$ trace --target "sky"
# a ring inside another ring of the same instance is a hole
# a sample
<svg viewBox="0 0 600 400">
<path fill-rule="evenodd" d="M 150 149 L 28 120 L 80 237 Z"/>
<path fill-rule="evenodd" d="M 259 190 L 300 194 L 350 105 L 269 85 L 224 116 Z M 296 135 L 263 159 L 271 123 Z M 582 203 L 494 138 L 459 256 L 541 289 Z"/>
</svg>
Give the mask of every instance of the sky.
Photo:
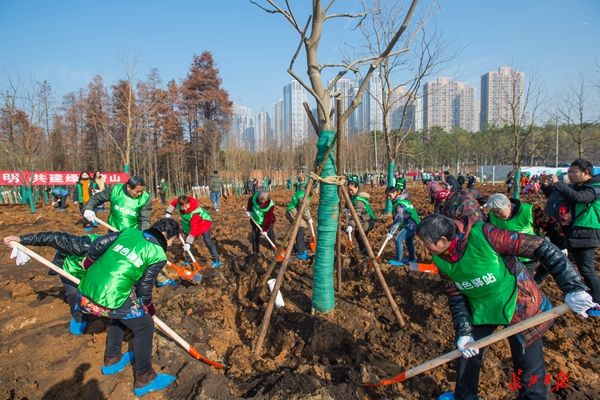
<svg viewBox="0 0 600 400">
<path fill-rule="evenodd" d="M 86 87 L 94 75 L 101 74 L 108 85 L 125 77 L 126 65 L 135 60 L 136 78 L 143 81 L 152 67 L 158 68 L 164 83 L 172 79 L 180 82 L 186 75 L 194 56 L 206 50 L 212 52 L 231 100 L 254 110 L 272 112 L 272 103 L 282 96 L 282 89 L 291 79 L 287 69 L 298 44 L 298 35 L 281 15 L 268 14 L 247 0 L 162 0 L 104 0 L 100 1 L 62 0 L 1 0 L 0 9 L 0 90 L 6 90 L 9 79 L 26 87 L 30 81 L 48 81 L 52 87 L 54 103 L 58 105 L 63 95 Z M 435 16 L 428 22 L 427 30 L 436 30 L 447 48 L 460 51 L 437 75 L 458 79 L 479 87 L 480 76 L 501 66 L 512 65 L 525 72 L 527 80 L 534 76 L 537 84 L 544 88 L 550 99 L 560 99 L 583 75 L 593 91 L 592 82 L 600 83 L 600 0 L 512 0 L 492 1 L 470 0 L 442 0 L 437 3 Z M 337 62 L 350 51 L 346 43 L 357 43 L 358 37 L 351 24 L 340 19 L 334 19 L 325 28 L 319 54 L 321 62 Z M 290 0 L 301 25 L 306 21 L 310 4 L 309 0 Z M 334 11 L 357 10 L 360 0 L 337 0 Z M 306 79 L 306 66 L 299 61 L 294 70 Z M 421 1 L 420 10 L 432 2 Z"/>
</svg>

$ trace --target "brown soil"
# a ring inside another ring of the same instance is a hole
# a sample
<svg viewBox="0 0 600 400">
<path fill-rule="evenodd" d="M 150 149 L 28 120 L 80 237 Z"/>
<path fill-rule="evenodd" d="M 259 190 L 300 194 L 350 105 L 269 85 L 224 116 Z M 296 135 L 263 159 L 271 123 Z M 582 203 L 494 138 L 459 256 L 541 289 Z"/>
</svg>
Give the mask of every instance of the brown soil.
<svg viewBox="0 0 600 400">
<path fill-rule="evenodd" d="M 330 314 L 311 314 L 311 270 L 309 262 L 291 262 L 282 291 L 286 304 L 284 309 L 274 312 L 261 359 L 250 354 L 268 298 L 263 290 L 257 302 L 253 301 L 257 285 L 269 264 L 270 251 L 263 246 L 263 256 L 257 261 L 250 257 L 249 226 L 241 209 L 246 198 L 223 200 L 221 213 L 214 213 L 213 233 L 224 263 L 220 270 L 208 270 L 199 286 L 182 285 L 155 289 L 154 293 L 159 317 L 207 357 L 225 362 L 230 368 L 225 371 L 218 371 L 192 358 L 175 343 L 160 333 L 155 336 L 153 363 L 156 370 L 177 375 L 177 382 L 165 392 L 148 395 L 147 399 L 431 399 L 453 387 L 455 373 L 451 364 L 441 366 L 401 384 L 375 389 L 362 388 L 359 383 L 393 375 L 454 349 L 453 332 L 447 302 L 438 277 L 382 265 L 383 273 L 397 303 L 407 320 L 406 327 L 400 328 L 372 269 L 353 249 L 344 256 L 343 287 L 336 294 L 337 307 Z M 106 331 L 105 321 L 93 320 L 85 335 L 76 338 L 68 333 L 69 314 L 59 277 L 47 275 L 45 267 L 34 262 L 18 268 L 8 259 L 9 250 L 0 254 L 0 399 L 133 399 L 131 369 L 114 377 L 100 375 Z M 600 363 L 598 337 L 600 318 L 583 319 L 570 314 L 559 318 L 545 338 L 546 364 L 554 385 L 559 371 L 568 373 L 568 387 L 558 394 L 550 393 L 550 399 L 600 399 Z M 63 213 L 46 206 L 32 215 L 26 206 L 0 206 L 0 236 L 52 230 L 83 234 L 78 211 L 73 205 Z M 481 395 L 487 400 L 515 398 L 509 387 L 512 372 L 509 347 L 505 341 L 487 349 L 481 379 Z M 276 192 L 273 197 L 278 205 L 276 231 L 280 239 L 289 225 L 283 215 L 283 208 L 290 196 L 290 192 Z M 411 197 L 422 215 L 432 211 L 422 185 L 410 184 Z M 376 251 L 383 242 L 387 220 L 378 223 L 370 238 Z M 561 301 L 561 294 L 550 277 L 543 286 L 555 304 Z M 379 216 L 383 210 L 383 191 L 376 187 L 371 200 Z M 208 262 L 208 252 L 201 241 L 196 241 L 195 251 L 203 262 Z M 40 253 L 51 260 L 54 250 L 40 247 Z M 416 242 L 418 257 L 426 258 L 422 243 Z M 381 259 L 392 257 L 395 248 L 390 244 Z M 162 207 L 156 202 L 154 218 L 162 216 Z M 175 245 L 175 261 L 182 260 L 181 250 Z M 486 186 L 483 191 L 489 194 L 502 188 Z"/>
</svg>

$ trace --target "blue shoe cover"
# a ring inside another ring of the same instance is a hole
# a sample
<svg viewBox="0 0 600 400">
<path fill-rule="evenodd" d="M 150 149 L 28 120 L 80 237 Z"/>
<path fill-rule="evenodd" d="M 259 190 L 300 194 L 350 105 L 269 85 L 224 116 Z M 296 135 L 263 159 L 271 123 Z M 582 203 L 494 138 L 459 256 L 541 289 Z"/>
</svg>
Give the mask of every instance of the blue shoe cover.
<svg viewBox="0 0 600 400">
<path fill-rule="evenodd" d="M 172 279 L 168 279 L 162 282 L 157 282 L 157 287 L 172 286 L 177 286 L 177 282 L 176 282 Z"/>
<path fill-rule="evenodd" d="M 175 376 L 167 374 L 157 374 L 156 378 L 146 385 L 142 387 L 138 388 L 134 388 L 133 391 L 136 396 L 143 396 L 153 391 L 157 391 L 162 390 L 169 386 L 176 380 Z"/>
<path fill-rule="evenodd" d="M 596 309 L 589 309 L 587 312 L 588 316 L 595 317 L 600 317 L 600 309 L 594 308 Z"/>
<path fill-rule="evenodd" d="M 401 267 L 404 266 L 404 263 L 401 261 L 396 260 L 392 259 L 393 260 L 388 260 L 388 264 L 389 264 L 393 266 Z"/>
<path fill-rule="evenodd" d="M 74 335 L 79 336 L 83 335 L 84 332 L 87 326 L 87 321 L 83 321 L 79 322 L 72 318 L 69 325 L 69 329 L 70 333 Z"/>
<path fill-rule="evenodd" d="M 212 264 L 212 268 L 219 268 L 221 266 L 221 262 L 220 260 L 218 261 L 213 261 Z"/>
<path fill-rule="evenodd" d="M 90 226 L 86 227 L 84 227 L 84 231 L 89 232 L 92 230 L 92 227 Z"/>
<path fill-rule="evenodd" d="M 310 258 L 310 257 L 305 250 L 303 253 L 296 254 L 296 257 L 301 260 L 309 260 Z"/>
<path fill-rule="evenodd" d="M 454 394 L 453 392 L 446 392 L 437 397 L 437 400 L 453 400 L 455 399 Z"/>
<path fill-rule="evenodd" d="M 115 364 L 109 365 L 104 365 L 101 370 L 103 375 L 111 375 L 116 374 L 120 372 L 133 361 L 134 357 L 133 352 L 127 352 L 122 355 L 121 360 Z"/>
</svg>

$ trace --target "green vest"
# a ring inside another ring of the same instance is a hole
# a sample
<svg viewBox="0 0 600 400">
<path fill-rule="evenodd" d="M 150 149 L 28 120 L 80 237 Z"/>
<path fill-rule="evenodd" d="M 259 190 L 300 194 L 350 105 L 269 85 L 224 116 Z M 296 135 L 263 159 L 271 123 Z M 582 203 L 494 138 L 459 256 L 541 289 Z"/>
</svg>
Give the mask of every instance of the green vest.
<svg viewBox="0 0 600 400">
<path fill-rule="evenodd" d="M 355 205 L 357 201 L 360 201 L 364 203 L 365 207 L 365 209 L 371 220 L 375 221 L 376 217 L 374 212 L 368 200 L 364 197 L 357 195 L 353 198 L 352 197 L 352 202 L 353 206 Z"/>
<path fill-rule="evenodd" d="M 81 280 L 87 271 L 83 269 L 80 262 L 86 257 L 85 256 L 67 255 L 64 260 L 62 269 L 72 275 Z M 93 241 L 101 235 L 95 234 L 88 234 L 87 236 Z"/>
<path fill-rule="evenodd" d="M 406 178 L 399 178 L 396 182 L 395 186 L 396 190 L 402 192 L 406 186 Z"/>
<path fill-rule="evenodd" d="M 489 222 L 493 225 L 499 228 L 514 232 L 524 233 L 531 235 L 535 235 L 533 224 L 533 204 L 521 203 L 517 214 L 506 220 L 499 218 L 493 213 L 489 213 Z M 532 261 L 530 258 L 520 257 L 521 262 L 528 262 Z"/>
<path fill-rule="evenodd" d="M 589 228 L 596 229 L 600 229 L 600 196 L 597 195 L 594 201 L 590 203 L 575 203 L 575 214 L 573 224 L 574 227 Z M 600 183 L 593 183 L 587 186 L 598 188 L 600 188 Z"/>
<path fill-rule="evenodd" d="M 253 206 L 252 210 L 251 215 L 255 222 L 261 225 L 264 219 L 266 213 L 274 206 L 274 201 L 270 200 L 268 205 L 264 208 L 262 208 L 257 204 L 258 193 L 255 193 L 252 198 L 252 202 Z"/>
<path fill-rule="evenodd" d="M 461 259 L 455 263 L 449 262 L 434 254 L 433 260 L 438 269 L 452 280 L 463 295 L 468 299 L 472 315 L 473 325 L 506 325 L 511 321 L 515 310 L 518 290 L 515 277 L 507 268 L 502 258 L 492 247 L 487 240 L 483 231 L 483 222 L 474 223 L 471 229 L 466 249 Z"/>
<path fill-rule="evenodd" d="M 110 214 L 108 219 L 108 223 L 120 231 L 121 231 L 127 228 L 138 228 L 139 213 L 149 200 L 150 194 L 144 191 L 139 197 L 135 199 L 129 196 L 125 193 L 126 189 L 125 184 L 115 185 L 111 192 L 110 199 L 111 204 L 110 209 Z"/>
<path fill-rule="evenodd" d="M 182 226 L 183 231 L 187 234 L 191 233 L 190 232 L 190 226 L 191 220 L 194 214 L 198 214 L 201 218 L 205 220 L 212 221 L 211 216 L 203 208 L 199 206 L 194 210 L 188 213 L 182 213 L 178 204 L 177 208 L 181 214 Z"/>
<path fill-rule="evenodd" d="M 166 261 L 166 254 L 162 247 L 147 240 L 143 236 L 143 232 L 133 228 L 123 230 L 117 239 L 98 260 L 94 262 L 82 279 L 78 287 L 80 293 L 100 305 L 110 309 L 117 309 L 121 307 L 130 295 L 131 291 L 140 279 L 148 266 L 160 262 Z"/>
<path fill-rule="evenodd" d="M 394 218 L 397 213 L 397 208 L 400 204 L 401 205 L 405 211 L 409 213 L 410 217 L 418 224 L 420 220 L 419 216 L 416 210 L 412 204 L 408 199 L 402 199 L 398 197 L 394 200 L 393 205 L 393 212 Z"/>
<path fill-rule="evenodd" d="M 298 189 L 293 195 L 286 209 L 286 212 L 298 207 L 305 194 L 305 190 L 301 189 Z M 312 194 L 311 196 L 310 194 L 307 200 L 307 207 L 310 202 L 312 198 Z"/>
</svg>

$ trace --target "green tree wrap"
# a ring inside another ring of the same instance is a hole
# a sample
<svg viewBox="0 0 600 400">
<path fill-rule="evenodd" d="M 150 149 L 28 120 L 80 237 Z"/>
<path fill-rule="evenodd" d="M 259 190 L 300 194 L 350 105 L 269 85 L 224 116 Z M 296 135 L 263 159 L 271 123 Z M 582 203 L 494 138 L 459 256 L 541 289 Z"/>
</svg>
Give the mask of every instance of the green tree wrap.
<svg viewBox="0 0 600 400">
<path fill-rule="evenodd" d="M 515 199 L 519 199 L 520 197 L 520 188 L 521 172 L 520 168 L 518 168 L 514 176 L 513 185 L 513 198 Z"/>
<path fill-rule="evenodd" d="M 319 312 L 330 312 L 335 306 L 334 283 L 333 277 L 335 245 L 338 226 L 339 203 L 338 188 L 336 184 L 328 184 L 321 182 L 318 210 L 318 238 L 314 266 L 312 302 L 312 308 Z M 317 142 L 317 166 L 322 161 L 327 150 L 335 136 L 335 131 L 322 131 Z M 321 174 L 323 178 L 335 175 L 335 154 L 332 150 Z"/>
<path fill-rule="evenodd" d="M 395 184 L 394 173 L 395 167 L 395 163 L 391 161 L 388 161 L 388 181 L 387 186 L 394 186 Z M 392 202 L 386 196 L 385 213 L 386 214 L 391 214 L 392 212 Z"/>
</svg>

